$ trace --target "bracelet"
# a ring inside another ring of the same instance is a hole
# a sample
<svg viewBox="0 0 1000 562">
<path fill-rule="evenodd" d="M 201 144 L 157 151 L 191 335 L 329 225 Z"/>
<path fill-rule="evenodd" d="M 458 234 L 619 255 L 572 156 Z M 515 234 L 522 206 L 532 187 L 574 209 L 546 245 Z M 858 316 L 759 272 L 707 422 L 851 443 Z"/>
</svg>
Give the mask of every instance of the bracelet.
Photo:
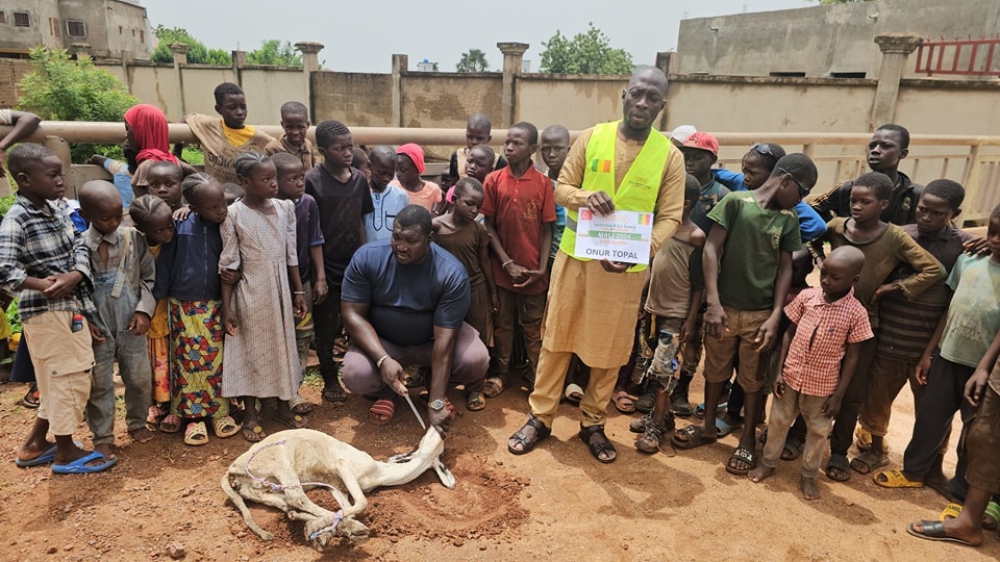
<svg viewBox="0 0 1000 562">
<path fill-rule="evenodd" d="M 293 295 L 306 295 L 305 291 L 293 291 Z"/>
<path fill-rule="evenodd" d="M 381 368 L 383 364 L 386 359 L 390 358 L 390 355 L 386 354 L 381 357 L 375 362 L 378 369 L 382 369 Z"/>
<path fill-rule="evenodd" d="M 505 269 L 507 265 L 511 265 L 509 264 L 514 263 L 514 259 L 510 259 L 508 260 L 502 264 L 502 269 Z"/>
</svg>

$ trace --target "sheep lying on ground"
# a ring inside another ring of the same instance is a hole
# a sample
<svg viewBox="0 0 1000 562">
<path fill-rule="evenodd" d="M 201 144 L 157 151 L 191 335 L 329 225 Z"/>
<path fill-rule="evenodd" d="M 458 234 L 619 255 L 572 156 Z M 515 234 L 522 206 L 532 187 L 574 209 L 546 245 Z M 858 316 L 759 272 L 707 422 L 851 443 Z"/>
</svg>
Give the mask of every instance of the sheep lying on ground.
<svg viewBox="0 0 1000 562">
<path fill-rule="evenodd" d="M 453 489 L 456 480 L 440 459 L 444 449 L 443 437 L 431 426 L 414 452 L 390 457 L 387 462 L 376 461 L 369 455 L 324 433 L 308 429 L 286 430 L 271 435 L 254 445 L 231 464 L 221 481 L 222 488 L 241 513 L 247 526 L 263 540 L 272 540 L 274 536 L 255 524 L 245 500 L 264 504 L 284 511 L 290 519 L 305 521 L 306 541 L 315 541 L 316 548 L 323 549 L 336 535 L 354 541 L 366 539 L 370 530 L 354 518 L 369 505 L 364 493 L 378 487 L 405 484 L 417 478 L 429 468 L 434 468 L 444 486 Z M 343 511 L 336 513 L 318 506 L 307 497 L 306 491 L 319 487 L 328 487 Z"/>
</svg>

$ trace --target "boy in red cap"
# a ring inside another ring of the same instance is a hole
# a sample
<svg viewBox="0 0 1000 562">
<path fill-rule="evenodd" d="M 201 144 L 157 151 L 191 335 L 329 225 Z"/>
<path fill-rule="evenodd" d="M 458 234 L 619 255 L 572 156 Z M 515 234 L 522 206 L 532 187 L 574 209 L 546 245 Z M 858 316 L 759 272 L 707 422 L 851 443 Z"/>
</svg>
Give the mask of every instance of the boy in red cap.
<svg viewBox="0 0 1000 562">
<path fill-rule="evenodd" d="M 409 203 L 423 206 L 430 211 L 441 202 L 443 195 L 442 191 L 436 183 L 424 180 L 420 176 L 426 172 L 423 149 L 418 145 L 411 142 L 400 146 L 397 150 L 397 162 L 396 179 L 390 184 L 399 186 L 406 190 L 409 196 Z"/>
<path fill-rule="evenodd" d="M 730 190 L 716 180 L 711 172 L 712 166 L 717 162 L 719 145 L 717 140 L 712 134 L 701 132 L 696 132 L 688 136 L 680 148 L 684 156 L 686 172 L 696 178 L 701 186 L 701 194 L 697 203 L 691 212 L 691 219 L 700 228 L 707 233 L 713 224 L 707 217 L 708 213 Z"/>
</svg>

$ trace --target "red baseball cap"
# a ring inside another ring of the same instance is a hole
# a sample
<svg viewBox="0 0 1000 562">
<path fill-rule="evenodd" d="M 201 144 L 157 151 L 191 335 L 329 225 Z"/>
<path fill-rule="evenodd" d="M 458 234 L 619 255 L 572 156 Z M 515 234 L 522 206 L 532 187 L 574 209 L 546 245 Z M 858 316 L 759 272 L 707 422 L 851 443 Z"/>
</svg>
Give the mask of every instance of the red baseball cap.
<svg viewBox="0 0 1000 562">
<path fill-rule="evenodd" d="M 684 148 L 693 148 L 707 151 L 716 156 L 718 156 L 719 144 L 716 138 L 712 134 L 701 132 L 692 133 L 683 143 Z"/>
</svg>

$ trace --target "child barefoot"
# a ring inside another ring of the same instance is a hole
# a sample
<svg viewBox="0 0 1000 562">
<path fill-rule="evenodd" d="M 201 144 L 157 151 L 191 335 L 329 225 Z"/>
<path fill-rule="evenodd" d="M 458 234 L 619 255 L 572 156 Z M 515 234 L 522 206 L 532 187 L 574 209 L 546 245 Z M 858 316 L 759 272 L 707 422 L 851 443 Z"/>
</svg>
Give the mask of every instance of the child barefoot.
<svg viewBox="0 0 1000 562">
<path fill-rule="evenodd" d="M 147 339 L 148 357 L 152 373 L 152 395 L 153 403 L 147 415 L 147 424 L 159 424 L 159 429 L 167 433 L 176 433 L 179 429 L 179 423 L 165 424 L 162 420 L 168 415 L 170 406 L 170 385 L 168 343 L 169 330 L 167 316 L 167 300 L 161 298 L 156 301 L 156 306 L 146 335 Z M 158 258 L 163 244 L 167 244 L 174 239 L 174 225 L 170 205 L 158 197 L 151 195 L 145 195 L 134 200 L 129 209 L 130 216 L 136 229 L 144 235 L 150 251 L 154 258 Z"/>
<path fill-rule="evenodd" d="M 222 313 L 226 334 L 227 374 L 223 381 L 223 395 L 230 397 L 243 396 L 246 413 L 241 432 L 247 441 L 256 442 L 266 437 L 258 419 L 257 399 L 277 397 L 279 402 L 276 420 L 292 428 L 303 428 L 306 424 L 306 418 L 291 411 L 289 401 L 296 397 L 302 378 L 296 343 L 295 316 L 304 317 L 307 305 L 298 270 L 294 203 L 274 198 L 278 195 L 275 166 L 268 157 L 248 152 L 237 158 L 235 168 L 247 195 L 232 206 L 222 225 L 223 249 L 218 269 L 241 270 L 242 277 L 236 284 L 224 283 L 222 287 Z"/>
<path fill-rule="evenodd" d="M 464 265 L 469 276 L 471 303 L 465 321 L 479 332 L 481 341 L 488 346 L 492 346 L 492 317 L 498 307 L 496 287 L 494 283 L 489 256 L 489 236 L 483 224 L 476 221 L 484 196 L 482 184 L 476 179 L 468 177 L 459 180 L 455 187 L 455 207 L 447 214 L 434 219 L 435 241 L 454 256 Z M 481 389 L 467 388 L 467 408 L 472 411 L 482 410 L 485 406 L 485 398 Z"/>
<path fill-rule="evenodd" d="M 157 262 L 154 298 L 168 298 L 168 315 L 170 331 L 171 413 L 163 420 L 166 425 L 179 427 L 182 419 L 187 421 L 184 442 L 192 446 L 204 445 L 209 441 L 205 418 L 210 418 L 217 438 L 227 438 L 240 431 L 229 414 L 229 402 L 222 395 L 223 329 L 221 321 L 221 282 L 218 265 L 222 247 L 219 225 L 226 217 L 227 211 L 223 190 L 216 180 L 205 174 L 194 174 L 185 178 L 182 188 L 185 198 L 190 205 L 191 213 L 185 220 L 177 222 L 174 240 L 164 244 Z"/>
<path fill-rule="evenodd" d="M 762 464 L 747 473 L 752 482 L 759 483 L 773 474 L 783 450 L 789 427 L 801 412 L 808 429 L 802 463 L 801 492 L 806 501 L 819 499 L 819 491 L 815 483 L 827 439 L 857 365 L 861 342 L 874 338 L 865 308 L 854 296 L 853 286 L 858 280 L 865 263 L 865 255 L 853 246 L 843 246 L 833 251 L 820 265 L 821 288 L 805 289 L 784 311 L 792 323 L 783 337 L 781 352 L 783 371 L 779 374 L 774 387 L 774 397 L 768 422 L 768 439 L 763 452 Z"/>
</svg>

